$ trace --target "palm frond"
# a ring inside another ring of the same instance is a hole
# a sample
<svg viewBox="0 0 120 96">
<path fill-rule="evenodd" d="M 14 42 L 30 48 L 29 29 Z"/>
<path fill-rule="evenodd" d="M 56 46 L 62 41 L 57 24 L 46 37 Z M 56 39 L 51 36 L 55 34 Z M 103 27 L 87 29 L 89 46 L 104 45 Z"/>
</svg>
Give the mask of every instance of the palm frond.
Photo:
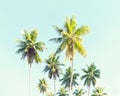
<svg viewBox="0 0 120 96">
<path fill-rule="evenodd" d="M 75 40 L 74 42 L 76 50 L 79 52 L 77 53 L 83 54 L 81 55 L 86 56 L 86 51 L 83 46 L 80 42 L 81 41 Z"/>
<path fill-rule="evenodd" d="M 30 33 L 30 37 L 33 42 L 35 42 L 37 38 L 38 32 L 36 29 L 34 30 Z"/>
<path fill-rule="evenodd" d="M 61 43 L 63 39 L 62 37 L 57 37 L 59 38 L 53 38 L 48 41 L 53 41 L 57 43 Z"/>
<path fill-rule="evenodd" d="M 88 33 L 89 31 L 89 30 L 88 26 L 82 26 L 77 29 L 76 30 L 74 34 L 74 35 L 79 36 L 81 36 Z"/>
<path fill-rule="evenodd" d="M 58 27 L 59 26 L 54 26 L 58 34 L 61 35 L 61 34 L 64 30 L 63 29 Z"/>
<path fill-rule="evenodd" d="M 55 54 L 57 54 L 64 50 L 66 46 L 66 44 L 69 42 L 66 40 L 64 40 L 60 45 L 56 51 Z"/>
</svg>

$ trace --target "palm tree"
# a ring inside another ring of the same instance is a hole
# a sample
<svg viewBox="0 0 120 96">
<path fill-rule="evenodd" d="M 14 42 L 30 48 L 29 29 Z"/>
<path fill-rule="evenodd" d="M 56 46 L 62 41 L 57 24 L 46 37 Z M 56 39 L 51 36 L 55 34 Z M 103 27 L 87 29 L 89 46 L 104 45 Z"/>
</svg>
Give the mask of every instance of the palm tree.
<svg viewBox="0 0 120 96">
<path fill-rule="evenodd" d="M 56 78 L 58 77 L 59 78 L 60 73 L 61 75 L 61 71 L 60 66 L 63 66 L 65 64 L 61 64 L 59 60 L 59 56 L 55 57 L 55 55 L 53 54 L 51 55 L 50 55 L 48 59 L 46 61 L 47 65 L 45 67 L 43 71 L 46 72 L 48 72 L 48 76 L 51 80 L 53 77 L 54 81 L 54 95 L 56 95 Z"/>
<path fill-rule="evenodd" d="M 97 89 L 96 87 L 94 91 L 93 89 L 93 93 L 92 96 L 104 96 L 108 94 L 106 93 L 104 93 L 104 89 L 99 87 L 97 87 Z"/>
<path fill-rule="evenodd" d="M 69 93 L 70 91 L 70 82 L 72 74 L 72 68 L 70 66 L 67 70 L 66 68 L 66 72 L 67 73 L 63 74 L 63 78 L 59 80 L 63 82 L 60 84 L 65 86 L 64 87 L 69 89 Z M 76 80 L 79 75 L 78 73 L 74 73 L 72 79 L 73 80 L 71 88 L 72 90 L 73 86 L 79 85 Z"/>
<path fill-rule="evenodd" d="M 81 78 L 82 81 L 84 78 L 84 87 L 86 85 L 88 88 L 88 96 L 90 96 L 90 91 L 91 83 L 94 87 L 96 83 L 96 78 L 99 78 L 100 76 L 100 70 L 96 68 L 97 67 L 93 64 L 95 63 L 91 64 L 90 66 L 87 66 L 87 69 L 83 69 L 81 70 L 85 73 Z"/>
<path fill-rule="evenodd" d="M 67 91 L 67 89 L 66 91 L 64 87 L 63 87 L 61 88 L 60 89 L 58 93 L 57 91 L 58 96 L 68 96 Z"/>
<path fill-rule="evenodd" d="M 45 80 L 46 79 L 41 79 L 39 82 L 38 87 L 40 91 L 40 93 L 43 93 L 43 95 L 46 94 L 48 86 L 48 85 Z"/>
<path fill-rule="evenodd" d="M 71 61 L 72 71 L 73 71 L 73 64 L 75 51 L 76 51 L 84 56 L 86 56 L 86 52 L 82 44 L 82 40 L 81 36 L 82 36 L 87 33 L 88 33 L 89 29 L 88 26 L 82 26 L 77 28 L 77 26 L 76 21 L 74 17 L 70 19 L 71 18 L 67 17 L 65 23 L 64 29 L 57 27 L 55 27 L 57 31 L 60 36 L 61 37 L 50 39 L 50 41 L 55 41 L 56 43 L 60 43 L 60 44 L 56 51 L 56 54 L 62 52 L 65 48 L 66 50 L 66 58 L 67 58 Z M 70 88 L 71 90 L 72 83 L 72 79 L 73 75 L 71 76 L 70 84 Z M 73 74 L 73 72 L 71 73 Z M 68 95 L 70 96 L 70 94 Z"/>
<path fill-rule="evenodd" d="M 18 54 L 22 54 L 22 55 L 21 59 L 25 60 L 23 59 L 27 58 L 27 61 L 30 67 L 29 68 L 29 96 L 30 96 L 30 76 L 31 66 L 34 60 L 35 60 L 36 63 L 42 62 L 42 61 L 38 53 L 38 51 L 43 51 L 44 47 L 45 49 L 45 44 L 42 42 L 36 42 L 37 37 L 38 35 L 38 31 L 36 30 L 34 30 L 29 33 L 25 30 L 24 29 L 23 40 L 18 40 L 17 42 L 19 43 L 17 47 L 18 47 L 20 48 L 16 51 Z"/>
<path fill-rule="evenodd" d="M 79 88 L 78 90 L 77 88 L 73 94 L 75 94 L 75 96 L 82 96 L 87 92 L 83 90 L 85 89 L 81 89 Z"/>
<path fill-rule="evenodd" d="M 46 95 L 49 96 L 53 96 L 55 95 L 51 92 L 50 92 Z"/>
</svg>

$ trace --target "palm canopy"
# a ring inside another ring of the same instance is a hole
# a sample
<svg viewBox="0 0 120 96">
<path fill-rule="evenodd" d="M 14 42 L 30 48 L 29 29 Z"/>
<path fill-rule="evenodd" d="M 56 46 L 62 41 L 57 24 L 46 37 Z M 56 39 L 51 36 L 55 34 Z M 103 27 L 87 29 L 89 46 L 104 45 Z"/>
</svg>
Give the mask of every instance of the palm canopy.
<svg viewBox="0 0 120 96">
<path fill-rule="evenodd" d="M 76 96 L 82 96 L 87 92 L 83 90 L 85 89 L 78 88 L 80 89 L 76 89 L 73 94 Z"/>
<path fill-rule="evenodd" d="M 75 17 L 72 17 L 71 19 L 68 17 L 67 16 L 65 23 L 64 29 L 57 27 L 55 27 L 57 31 L 60 36 L 61 37 L 50 39 L 50 41 L 55 41 L 56 43 L 60 43 L 60 45 L 57 50 L 56 53 L 56 54 L 59 53 L 65 49 L 66 49 L 66 58 L 70 59 L 71 61 L 73 58 L 74 53 L 75 55 L 75 50 L 79 51 L 77 52 L 83 55 L 84 57 L 86 54 L 86 52 L 82 44 L 82 40 L 81 36 L 87 33 L 88 33 L 89 29 L 88 26 L 82 26 L 77 28 L 76 20 Z"/>
<path fill-rule="evenodd" d="M 99 87 L 98 87 L 94 89 L 93 92 L 92 96 L 104 96 L 108 94 L 106 93 L 104 93 L 104 89 Z"/>
<path fill-rule="evenodd" d="M 70 66 L 67 70 L 66 68 L 66 73 L 64 74 L 62 79 L 59 80 L 63 82 L 60 84 L 65 86 L 65 88 L 69 88 L 70 86 L 70 82 L 72 74 L 72 68 Z M 71 88 L 74 86 L 79 85 L 76 80 L 79 75 L 78 73 L 74 73 L 73 76 L 73 77 L 72 81 L 73 79 L 72 83 L 72 87 Z"/>
<path fill-rule="evenodd" d="M 57 79 L 55 78 L 59 77 L 60 73 L 61 73 L 61 69 L 60 66 L 64 66 L 64 64 L 60 63 L 59 58 L 59 56 L 55 57 L 57 56 L 53 54 L 51 54 L 47 60 L 46 58 L 46 61 L 47 65 L 45 67 L 43 71 L 46 72 L 48 72 L 48 75 L 50 79 L 52 78 Z"/>
<path fill-rule="evenodd" d="M 59 91 L 58 93 L 57 91 L 58 96 L 68 96 L 67 92 L 69 91 L 65 90 L 65 88 L 63 86 Z"/>
<path fill-rule="evenodd" d="M 95 63 L 91 64 L 90 66 L 87 66 L 87 69 L 82 69 L 82 70 L 85 74 L 82 76 L 81 77 L 82 81 L 84 78 L 85 82 L 84 80 L 84 85 L 87 85 L 89 88 L 91 85 L 91 83 L 94 87 L 96 83 L 96 78 L 99 78 L 100 76 L 100 70 L 96 68 L 97 67 L 93 64 Z"/>
<path fill-rule="evenodd" d="M 21 59 L 25 60 L 23 59 L 27 58 L 28 63 L 28 65 L 29 63 L 31 68 L 31 64 L 33 63 L 34 59 L 36 63 L 41 62 L 42 62 L 42 61 L 38 53 L 38 51 L 43 51 L 44 47 L 45 49 L 45 44 L 44 43 L 39 41 L 40 42 L 36 42 L 37 37 L 38 35 L 38 31 L 36 30 L 34 30 L 29 33 L 25 30 L 24 29 L 23 40 L 18 40 L 17 42 L 19 43 L 17 47 L 18 47 L 20 48 L 16 51 L 19 55 L 21 52 L 22 56 Z"/>
<path fill-rule="evenodd" d="M 40 93 L 44 93 L 43 94 L 47 91 L 48 85 L 45 80 L 46 79 L 41 79 L 39 82 L 38 87 L 40 91 Z"/>
<path fill-rule="evenodd" d="M 46 95 L 49 96 L 53 96 L 55 95 L 51 92 L 50 92 Z"/>
</svg>

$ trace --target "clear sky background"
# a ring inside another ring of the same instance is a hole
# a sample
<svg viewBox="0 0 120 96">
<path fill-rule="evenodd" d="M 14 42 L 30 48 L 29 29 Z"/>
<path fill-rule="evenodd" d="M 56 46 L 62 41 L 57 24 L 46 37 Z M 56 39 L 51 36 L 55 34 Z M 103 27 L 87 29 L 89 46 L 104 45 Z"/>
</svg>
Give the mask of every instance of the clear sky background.
<svg viewBox="0 0 120 96">
<path fill-rule="evenodd" d="M 84 37 L 84 46 L 87 51 L 87 57 L 85 58 L 77 54 L 75 60 L 75 67 L 81 75 L 81 69 L 95 61 L 96 66 L 101 70 L 101 79 L 98 79 L 97 86 L 104 87 L 106 92 L 108 93 L 108 96 L 120 96 L 120 5 L 119 7 L 120 1 L 118 0 L 0 0 L 0 34 L 1 32 L 0 39 L 1 44 L 0 47 L 0 96 L 28 96 L 28 66 L 26 61 L 20 61 L 20 55 L 16 54 L 17 47 L 16 39 L 22 39 L 21 30 L 25 29 L 29 30 L 38 29 L 39 31 L 38 41 L 44 41 L 48 49 L 40 54 L 43 59 L 47 58 L 50 53 L 56 51 L 57 44 L 48 41 L 49 39 L 58 36 L 56 32 L 53 27 L 53 25 L 63 26 L 66 16 L 76 16 L 76 21 L 77 19 L 78 26 L 84 25 L 88 25 L 90 28 L 90 33 Z M 47 74 L 42 73 L 45 64 L 44 62 L 41 64 L 32 64 L 31 96 L 41 96 L 36 86 L 38 85 L 39 79 L 46 78 L 48 81 L 50 88 L 52 89 L 53 84 L 52 80 L 47 79 Z M 64 62 L 64 54 L 62 53 L 61 61 L 65 63 L 66 65 L 70 65 L 69 62 Z M 79 84 L 82 86 L 82 83 Z"/>
</svg>

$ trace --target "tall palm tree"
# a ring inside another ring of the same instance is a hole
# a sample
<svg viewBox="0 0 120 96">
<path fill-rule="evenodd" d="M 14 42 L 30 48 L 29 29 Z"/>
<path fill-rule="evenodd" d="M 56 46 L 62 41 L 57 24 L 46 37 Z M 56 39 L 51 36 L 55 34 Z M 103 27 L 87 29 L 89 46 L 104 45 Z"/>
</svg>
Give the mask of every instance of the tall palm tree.
<svg viewBox="0 0 120 96">
<path fill-rule="evenodd" d="M 104 93 L 104 89 L 99 87 L 98 87 L 94 89 L 93 92 L 92 96 L 104 96 L 108 94 L 106 93 Z"/>
<path fill-rule="evenodd" d="M 38 31 L 36 30 L 34 30 L 29 33 L 25 30 L 24 29 L 23 40 L 18 40 L 17 42 L 19 43 L 17 47 L 18 47 L 20 48 L 16 51 L 17 53 L 22 55 L 21 58 L 21 59 L 25 60 L 23 59 L 27 58 L 27 61 L 30 67 L 29 68 L 29 96 L 30 96 L 30 76 L 31 66 L 34 60 L 35 60 L 36 63 L 42 62 L 42 61 L 38 53 L 38 51 L 43 51 L 44 47 L 45 49 L 45 44 L 44 43 L 39 41 L 40 42 L 36 42 L 37 37 L 38 35 Z"/>
<path fill-rule="evenodd" d="M 43 71 L 46 72 L 48 72 L 48 75 L 51 80 L 53 77 L 54 81 L 54 95 L 56 95 L 56 78 L 58 77 L 59 79 L 59 74 L 60 76 L 62 69 L 61 71 L 60 66 L 63 66 L 65 64 L 60 63 L 59 58 L 59 56 L 56 57 L 53 53 L 52 55 L 50 55 L 48 59 L 46 61 L 47 65 L 45 67 Z"/>
<path fill-rule="evenodd" d="M 46 79 L 41 79 L 39 82 L 38 87 L 40 91 L 40 93 L 43 93 L 43 95 L 46 94 L 48 86 L 48 85 L 45 80 Z"/>
<path fill-rule="evenodd" d="M 61 88 L 60 89 L 58 93 L 57 91 L 58 96 L 68 96 L 67 91 L 67 89 L 66 91 L 64 87 L 63 87 Z"/>
<path fill-rule="evenodd" d="M 66 70 L 65 74 L 63 74 L 63 78 L 59 80 L 63 82 L 60 84 L 65 86 L 64 87 L 69 89 L 69 94 L 70 92 L 70 91 L 73 87 L 74 86 L 79 85 L 76 80 L 79 75 L 78 73 L 74 73 L 73 76 L 72 75 L 72 68 L 70 67 L 67 69 Z M 72 76 L 72 81 L 73 79 L 72 85 L 70 90 L 70 84 L 71 76 Z"/>
<path fill-rule="evenodd" d="M 82 96 L 87 92 L 83 90 L 85 89 L 78 88 L 80 89 L 76 89 L 74 93 L 72 93 L 76 95 L 74 96 Z"/>
<path fill-rule="evenodd" d="M 72 71 L 73 71 L 73 64 L 75 51 L 76 51 L 84 56 L 86 56 L 86 52 L 82 44 L 82 39 L 81 35 L 82 36 L 87 33 L 88 33 L 89 29 L 88 26 L 82 26 L 77 28 L 76 20 L 73 16 L 72 18 L 67 17 L 65 23 L 64 29 L 57 27 L 56 28 L 55 26 L 56 30 L 60 36 L 61 37 L 50 39 L 50 41 L 55 41 L 56 43 L 60 43 L 60 44 L 56 51 L 56 54 L 62 52 L 65 48 L 66 50 L 66 58 L 67 58 L 71 61 Z M 72 82 L 72 77 L 74 76 L 71 76 L 70 84 L 70 88 L 71 90 Z M 73 74 L 73 72 L 71 73 Z M 70 96 L 70 94 L 68 95 Z"/>
<path fill-rule="evenodd" d="M 97 67 L 93 64 L 95 63 L 91 64 L 90 66 L 87 66 L 87 69 L 83 69 L 81 70 L 85 73 L 82 77 L 81 75 L 81 80 L 85 79 L 84 80 L 84 86 L 87 86 L 88 88 L 88 96 L 90 96 L 90 91 L 91 83 L 94 87 L 96 83 L 96 78 L 99 78 L 100 76 L 100 70 L 96 68 Z"/>
</svg>

